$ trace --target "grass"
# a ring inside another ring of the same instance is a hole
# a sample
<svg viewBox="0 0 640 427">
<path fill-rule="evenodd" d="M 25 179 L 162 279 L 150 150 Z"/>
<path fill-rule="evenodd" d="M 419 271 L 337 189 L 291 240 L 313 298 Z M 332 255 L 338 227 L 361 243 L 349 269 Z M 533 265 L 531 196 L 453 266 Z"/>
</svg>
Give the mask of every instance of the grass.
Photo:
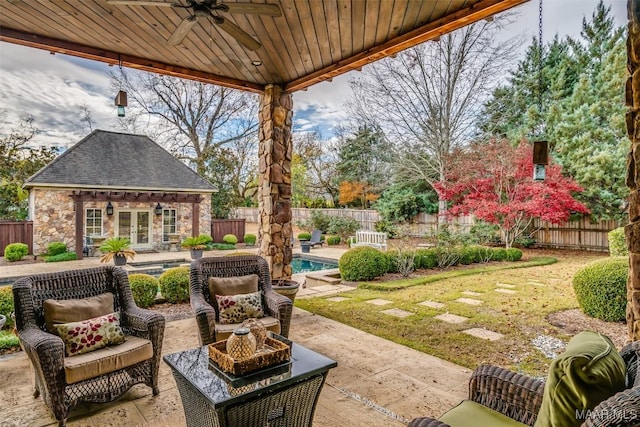
<svg viewBox="0 0 640 427">
<path fill-rule="evenodd" d="M 339 302 L 333 302 L 321 297 L 296 300 L 296 306 L 390 340 L 472 369 L 482 363 L 490 363 L 533 375 L 546 375 L 550 361 L 530 343 L 538 335 L 549 335 L 567 341 L 570 337 L 546 321 L 546 316 L 551 313 L 578 307 L 571 283 L 574 272 L 588 262 L 594 259 L 593 255 L 559 257 L 555 265 L 550 258 L 534 259 L 513 265 L 487 266 L 446 272 L 416 279 L 361 283 L 356 290 L 339 294 L 350 299 Z M 503 334 L 503 338 L 497 341 L 487 341 L 461 332 L 470 328 L 484 328 Z M 435 316 L 446 312 L 470 318 L 462 324 L 451 324 L 436 320 Z M 414 313 L 406 318 L 397 318 L 380 312 L 391 308 L 397 308 Z M 515 295 L 495 292 L 497 283 L 514 285 Z M 445 303 L 445 308 L 438 310 L 417 304 L 427 300 Z M 472 306 L 455 300 L 462 297 L 483 300 L 482 305 Z M 365 302 L 377 298 L 391 300 L 390 304 L 378 306 Z M 480 296 L 465 296 L 464 291 L 479 292 Z"/>
</svg>

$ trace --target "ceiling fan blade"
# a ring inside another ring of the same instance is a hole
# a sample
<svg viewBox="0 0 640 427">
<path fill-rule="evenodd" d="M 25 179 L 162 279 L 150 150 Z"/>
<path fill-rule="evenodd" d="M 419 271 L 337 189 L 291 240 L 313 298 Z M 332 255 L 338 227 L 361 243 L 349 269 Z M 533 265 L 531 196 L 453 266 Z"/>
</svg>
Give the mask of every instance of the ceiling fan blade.
<svg viewBox="0 0 640 427">
<path fill-rule="evenodd" d="M 227 9 L 225 11 L 229 13 L 245 14 L 264 15 L 277 17 L 282 15 L 282 12 L 280 8 L 277 4 L 268 4 L 246 3 L 221 3 L 220 6 L 225 6 L 221 10 Z"/>
<path fill-rule="evenodd" d="M 107 4 L 117 5 L 140 6 L 152 6 L 173 7 L 175 3 L 169 3 L 161 1 L 155 1 L 133 0 L 107 0 Z"/>
<path fill-rule="evenodd" d="M 243 45 L 249 50 L 254 51 L 261 47 L 261 45 L 258 41 L 254 39 L 247 33 L 235 24 L 228 20 L 222 17 L 217 16 L 213 16 L 215 22 L 222 30 L 226 32 Z"/>
<path fill-rule="evenodd" d="M 181 43 L 191 29 L 197 22 L 197 16 L 191 16 L 184 19 L 175 30 L 167 42 L 168 45 L 175 46 Z"/>
</svg>

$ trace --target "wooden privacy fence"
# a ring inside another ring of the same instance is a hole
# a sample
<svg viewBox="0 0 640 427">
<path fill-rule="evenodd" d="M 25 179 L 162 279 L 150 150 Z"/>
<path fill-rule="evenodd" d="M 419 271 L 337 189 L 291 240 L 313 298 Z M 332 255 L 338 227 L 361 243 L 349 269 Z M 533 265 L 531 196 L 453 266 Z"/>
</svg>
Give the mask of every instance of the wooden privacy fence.
<svg viewBox="0 0 640 427">
<path fill-rule="evenodd" d="M 223 243 L 223 237 L 227 234 L 233 234 L 238 238 L 238 242 L 242 243 L 244 242 L 245 228 L 245 218 L 238 218 L 234 219 L 211 219 L 211 237 L 215 243 Z"/>
<path fill-rule="evenodd" d="M 33 253 L 33 221 L 0 221 L 0 256 L 4 256 L 4 250 L 6 246 L 12 243 L 26 243 L 29 249 L 29 254 Z"/>
<path fill-rule="evenodd" d="M 537 246 L 564 249 L 582 249 L 600 251 L 608 251 L 608 240 L 607 235 L 609 231 L 624 225 L 621 221 L 611 220 L 593 223 L 586 217 L 578 220 L 557 225 L 542 221 L 534 220 L 531 232 Z M 317 210 L 331 216 L 351 217 L 359 221 L 363 230 L 375 230 L 375 224 L 380 218 L 378 212 L 374 210 L 337 209 L 318 209 L 292 208 L 293 223 L 297 225 L 310 219 L 312 211 Z M 421 236 L 437 230 L 438 220 L 437 215 L 430 215 L 422 213 L 417 215 L 408 227 L 408 234 L 415 236 Z M 468 232 L 475 223 L 475 216 L 462 216 L 448 220 L 450 229 L 459 232 Z M 235 217 L 244 219 L 248 222 L 258 223 L 258 208 L 235 208 Z"/>
</svg>

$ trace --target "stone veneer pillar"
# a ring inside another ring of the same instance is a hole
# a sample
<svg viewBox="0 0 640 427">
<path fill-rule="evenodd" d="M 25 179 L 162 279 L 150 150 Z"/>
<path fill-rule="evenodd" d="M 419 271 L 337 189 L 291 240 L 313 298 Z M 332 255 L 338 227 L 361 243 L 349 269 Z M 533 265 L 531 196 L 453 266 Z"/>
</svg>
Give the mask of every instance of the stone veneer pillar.
<svg viewBox="0 0 640 427">
<path fill-rule="evenodd" d="M 627 64 L 630 75 L 626 87 L 626 102 L 630 108 L 626 115 L 627 130 L 629 137 L 632 142 L 628 157 L 626 183 L 630 190 L 628 216 L 629 214 L 629 223 L 625 228 L 626 240 L 630 254 L 629 259 L 630 270 L 628 278 L 627 293 L 628 297 L 627 310 L 627 320 L 629 340 L 633 341 L 640 340 L 640 0 L 628 0 L 628 32 L 627 49 L 628 59 Z"/>
<path fill-rule="evenodd" d="M 291 172 L 292 146 L 291 132 L 293 103 L 291 94 L 283 92 L 282 87 L 275 85 L 267 85 L 261 99 L 259 115 L 259 182 L 258 195 L 260 253 L 268 262 L 272 279 L 290 278 L 292 274 L 291 262 L 292 258 Z"/>
</svg>

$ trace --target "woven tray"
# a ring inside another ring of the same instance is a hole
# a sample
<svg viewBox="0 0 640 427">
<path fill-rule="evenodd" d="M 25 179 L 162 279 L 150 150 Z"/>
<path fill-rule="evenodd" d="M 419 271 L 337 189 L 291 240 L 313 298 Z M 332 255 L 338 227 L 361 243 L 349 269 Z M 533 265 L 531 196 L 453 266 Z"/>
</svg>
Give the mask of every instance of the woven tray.
<svg viewBox="0 0 640 427">
<path fill-rule="evenodd" d="M 208 345 L 209 352 L 209 356 L 212 362 L 222 370 L 237 376 L 241 376 L 277 364 L 290 360 L 290 346 L 283 342 L 269 337 L 267 337 L 263 348 L 259 350 L 251 358 L 241 361 L 236 361 L 227 354 L 226 349 L 226 340 L 216 342 Z"/>
</svg>

